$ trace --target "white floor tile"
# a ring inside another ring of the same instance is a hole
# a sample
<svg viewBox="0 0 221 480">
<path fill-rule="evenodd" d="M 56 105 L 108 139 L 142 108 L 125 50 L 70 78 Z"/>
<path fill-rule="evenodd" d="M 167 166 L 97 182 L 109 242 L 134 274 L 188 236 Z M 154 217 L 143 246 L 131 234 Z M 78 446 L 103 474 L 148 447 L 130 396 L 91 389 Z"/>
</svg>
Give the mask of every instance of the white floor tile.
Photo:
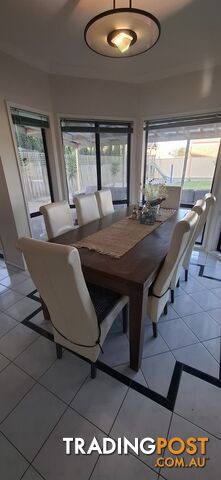
<svg viewBox="0 0 221 480">
<path fill-rule="evenodd" d="M 214 338 L 216 339 L 209 340 L 205 342 L 203 342 L 203 344 L 209 351 L 217 361 L 219 364 L 221 361 L 221 343 L 220 338 Z"/>
<path fill-rule="evenodd" d="M 38 334 L 33 331 L 27 327 L 19 323 L 16 327 L 11 330 L 5 335 L 0 339 L 0 353 L 1 353 L 11 360 L 13 360 L 21 353 L 32 343 L 38 338 Z"/>
<path fill-rule="evenodd" d="M 167 395 L 171 380 L 175 364 L 175 358 L 170 352 L 166 352 L 143 360 L 142 363 L 142 371 L 145 377 L 150 389 L 154 390 L 164 396 L 168 396 Z"/>
<path fill-rule="evenodd" d="M 217 309 L 213 309 L 208 311 L 208 313 L 221 327 L 221 308 Z"/>
<path fill-rule="evenodd" d="M 219 365 L 202 344 L 198 342 L 198 344 L 193 345 L 176 350 L 173 351 L 174 357 L 175 355 L 176 360 L 188 365 L 201 371 L 213 376 L 217 378 L 219 375 Z"/>
<path fill-rule="evenodd" d="M 53 333 L 53 330 L 52 325 L 50 320 L 45 320 L 43 313 L 43 311 L 40 311 L 40 312 L 31 318 L 31 323 L 32 323 L 38 326 L 44 330 L 48 331 L 49 333 Z"/>
<path fill-rule="evenodd" d="M 211 279 L 201 276 L 203 277 L 199 277 L 198 280 L 201 284 L 202 286 L 208 288 L 206 289 L 211 289 L 220 288 L 220 281 L 214 280 L 216 279 Z"/>
<path fill-rule="evenodd" d="M 203 312 L 189 316 L 183 317 L 183 320 L 194 333 L 201 341 L 208 340 L 217 337 L 221 335 L 221 326 L 220 326 L 209 316 L 207 312 Z"/>
<path fill-rule="evenodd" d="M 169 321 L 180 317 L 178 315 L 170 304 L 168 304 L 168 312 L 165 316 L 165 314 L 162 314 L 159 320 L 159 322 L 164 322 Z"/>
<path fill-rule="evenodd" d="M 205 287 L 199 282 L 197 278 L 191 277 L 190 277 L 187 282 L 183 282 L 182 285 L 182 289 L 183 289 L 185 293 L 194 293 L 199 291 L 206 290 L 206 287 Z"/>
<path fill-rule="evenodd" d="M 69 403 L 73 398 L 87 377 L 90 373 L 90 367 L 88 363 L 82 360 L 73 354 L 66 351 L 64 351 L 62 359 L 56 361 L 52 366 L 39 380 L 41 384 L 46 386 L 50 391 L 54 393 L 65 402 Z"/>
<path fill-rule="evenodd" d="M 102 430 L 108 434 L 112 426 L 119 409 L 128 389 L 128 387 L 106 374 L 98 370 L 96 380 L 88 378 L 71 404 L 72 407 Z"/>
<path fill-rule="evenodd" d="M 6 310 L 23 298 L 24 297 L 20 294 L 11 290 L 9 290 L 1 294 L 0 295 L 0 311 L 4 311 Z"/>
<path fill-rule="evenodd" d="M 198 468 L 190 468 L 185 470 L 185 474 L 183 468 L 167 468 L 165 467 L 161 469 L 161 473 L 167 480 L 183 480 L 187 478 L 190 480 L 209 480 L 207 479 L 215 480 L 220 478 L 220 449 L 221 445 L 219 440 L 210 435 L 209 436 L 209 441 L 207 444 L 206 455 L 209 459 L 205 467 L 200 469 Z M 185 440 L 190 437 L 199 438 L 208 438 L 208 433 L 205 431 L 197 427 L 191 423 L 175 414 L 174 413 L 172 420 L 169 434 L 169 438 L 180 437 Z M 182 455 L 188 464 L 193 456 L 185 453 L 185 454 L 178 456 L 179 459 Z M 174 457 L 166 450 L 165 457 Z"/>
<path fill-rule="evenodd" d="M 198 338 L 194 335 L 181 318 L 180 318 L 167 323 L 159 324 L 158 328 L 161 335 L 165 341 L 169 346 L 170 349 L 178 348 L 196 343 L 198 343 Z"/>
<path fill-rule="evenodd" d="M 129 358 L 129 344 L 127 336 L 121 332 L 122 333 L 117 333 L 109 334 L 103 346 L 104 353 L 101 353 L 99 359 L 103 362 L 108 364 L 112 366 L 116 366 L 128 362 Z"/>
<path fill-rule="evenodd" d="M 0 313 L 0 338 L 8 332 L 18 324 L 18 322 L 17 321 L 13 319 L 9 316 L 4 313 Z"/>
<path fill-rule="evenodd" d="M 21 322 L 22 321 L 40 307 L 39 302 L 37 302 L 27 297 L 24 297 L 14 305 L 7 309 L 6 313 L 16 320 Z"/>
<path fill-rule="evenodd" d="M 10 362 L 7 358 L 0 354 L 0 373 Z"/>
<path fill-rule="evenodd" d="M 190 294 L 190 297 L 196 302 L 206 311 L 213 309 L 220 308 L 221 306 L 221 298 L 219 298 L 211 291 L 207 291 L 205 296 L 205 292 L 203 290 L 202 292 L 198 292 L 193 294 Z"/>
<path fill-rule="evenodd" d="M 129 363 L 115 367 L 114 369 L 132 380 L 146 387 L 148 387 L 146 380 L 141 370 L 140 370 L 137 372 L 131 369 Z"/>
<path fill-rule="evenodd" d="M 148 436 L 154 438 L 160 435 L 163 437 L 167 435 L 169 425 L 171 417 L 171 412 L 144 396 L 131 389 L 130 389 L 124 401 L 111 432 L 110 436 L 116 438 L 126 436 L 130 441 L 134 441 L 134 437 L 144 438 Z M 154 454 L 148 457 L 141 452 L 140 456 L 149 466 L 155 470 L 156 455 Z"/>
<path fill-rule="evenodd" d="M 88 480 L 92 472 L 98 457 L 97 452 L 94 452 L 90 455 L 65 455 L 65 443 L 62 441 L 63 437 L 77 437 L 83 438 L 88 446 L 94 437 L 95 436 L 100 443 L 102 439 L 102 435 L 99 430 L 71 409 L 68 409 L 65 413 L 34 461 L 34 465 L 46 480 L 69 480 L 73 479 L 80 480 Z"/>
<path fill-rule="evenodd" d="M 221 411 L 220 407 L 221 389 L 189 374 L 183 372 L 176 402 L 175 408 L 175 412 L 202 428 L 221 439 Z"/>
<path fill-rule="evenodd" d="M 14 365 L 12 363 L 0 373 L 0 389 L 1 393 L 0 398 L 0 422 L 5 418 L 32 386 L 34 383 L 30 376 L 27 375 Z"/>
<path fill-rule="evenodd" d="M 1 280 L 1 284 L 7 286 L 8 288 L 12 288 L 14 287 L 25 280 L 26 279 L 25 275 L 21 272 L 17 273 L 12 272 L 12 274 L 8 276 Z"/>
<path fill-rule="evenodd" d="M 186 294 L 184 294 L 184 295 L 176 297 L 175 296 L 175 301 L 173 305 L 174 310 L 176 311 L 178 315 L 182 317 L 182 316 L 189 315 L 202 311 L 202 309 L 198 303 L 193 300 L 190 295 Z"/>
<path fill-rule="evenodd" d="M 31 278 L 26 279 L 17 285 L 13 286 L 12 289 L 19 293 L 23 295 L 27 295 L 33 292 L 36 288 L 36 287 Z"/>
<path fill-rule="evenodd" d="M 99 460 L 92 475 L 91 480 L 135 480 L 133 479 L 142 480 L 158 480 L 158 474 L 154 472 L 143 463 L 131 455 L 123 455 L 113 454 L 115 455 L 102 456 Z"/>
<path fill-rule="evenodd" d="M 8 272 L 6 268 L 0 268 L 0 281 L 1 283 L 4 278 L 8 277 Z"/>
<path fill-rule="evenodd" d="M 66 407 L 64 403 L 62 402 L 40 385 L 37 383 L 7 418 L 1 425 L 1 430 L 23 455 L 31 462 L 54 427 L 63 413 Z"/>
<path fill-rule="evenodd" d="M 7 286 L 3 285 L 0 283 L 0 294 L 1 294 L 9 290 Z"/>
<path fill-rule="evenodd" d="M 28 467 L 28 462 L 20 454 L 8 441 L 0 432 L 0 450 L 1 454 L 0 469 L 0 478 L 3 480 L 20 480 L 23 474 Z"/>
<path fill-rule="evenodd" d="M 22 480 L 42 480 L 43 478 L 40 474 L 36 472 L 36 470 L 30 466 L 25 474 L 22 478 Z"/>
<path fill-rule="evenodd" d="M 26 372 L 36 379 L 37 379 L 55 362 L 56 358 L 56 353 L 55 344 L 49 340 L 41 336 L 33 343 L 20 355 L 16 358 L 15 363 L 20 367 Z"/>
<path fill-rule="evenodd" d="M 154 355 L 168 351 L 169 349 L 168 345 L 165 342 L 159 333 L 157 338 L 154 338 L 153 335 L 152 325 L 151 325 L 147 327 L 146 326 L 144 340 L 143 354 L 143 358 L 149 357 Z M 165 322 L 165 324 L 169 324 L 171 322 Z M 158 326 L 158 328 L 160 324 L 159 322 Z"/>
</svg>

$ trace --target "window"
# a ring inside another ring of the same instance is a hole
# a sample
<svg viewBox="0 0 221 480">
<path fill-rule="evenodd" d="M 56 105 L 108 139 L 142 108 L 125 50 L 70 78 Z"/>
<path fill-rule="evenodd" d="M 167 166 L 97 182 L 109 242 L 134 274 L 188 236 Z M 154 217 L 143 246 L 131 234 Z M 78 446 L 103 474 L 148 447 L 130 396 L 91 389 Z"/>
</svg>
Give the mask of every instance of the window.
<svg viewBox="0 0 221 480">
<path fill-rule="evenodd" d="M 130 123 L 96 122 L 86 122 L 72 121 L 62 118 L 61 123 L 67 184 L 70 205 L 74 205 L 74 197 L 79 194 L 86 193 L 91 193 L 99 189 L 110 189 L 112 193 L 113 201 L 116 204 L 122 203 L 129 204 L 129 188 L 130 144 L 132 129 Z"/>
<path fill-rule="evenodd" d="M 49 203 L 53 201 L 53 197 L 47 151 L 45 130 L 50 127 L 49 126 L 48 118 L 46 116 L 24 111 L 19 109 L 11 108 L 11 112 L 17 146 L 19 166 L 22 180 L 23 189 L 30 215 L 32 217 L 40 215 L 39 208 L 42 205 Z"/>
<path fill-rule="evenodd" d="M 178 185 L 182 186 L 181 206 L 192 207 L 196 201 L 212 190 L 213 180 L 220 146 L 221 136 L 221 115 L 217 115 L 212 116 L 166 120 L 146 123 L 145 127 L 146 131 L 146 156 L 144 176 L 144 183 L 154 178 L 163 179 L 169 184 Z M 202 243 L 202 237 L 199 242 Z"/>
</svg>

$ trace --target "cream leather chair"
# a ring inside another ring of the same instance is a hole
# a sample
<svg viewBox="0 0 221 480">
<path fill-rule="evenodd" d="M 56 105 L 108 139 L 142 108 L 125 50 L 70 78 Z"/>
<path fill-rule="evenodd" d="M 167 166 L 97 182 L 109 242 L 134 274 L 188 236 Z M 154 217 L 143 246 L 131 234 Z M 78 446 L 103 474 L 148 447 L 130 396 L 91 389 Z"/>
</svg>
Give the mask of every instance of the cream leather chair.
<svg viewBox="0 0 221 480">
<path fill-rule="evenodd" d="M 66 232 L 74 228 L 73 218 L 72 215 L 71 210 L 67 201 L 59 201 L 47 205 L 41 206 L 39 210 L 43 215 L 46 229 L 49 240 Z"/>
<path fill-rule="evenodd" d="M 78 250 L 73 247 L 45 242 L 28 238 L 20 238 L 16 247 L 23 252 L 28 269 L 41 297 L 47 306 L 52 323 L 58 358 L 62 358 L 62 347 L 69 349 L 88 360 L 91 364 L 91 374 L 93 379 L 96 375 L 96 367 L 95 363 L 99 355 L 106 336 L 118 314 L 123 310 L 123 317 L 124 331 L 126 328 L 128 297 L 122 296 L 105 289 L 86 285 L 81 266 Z"/>
<path fill-rule="evenodd" d="M 110 190 L 100 190 L 95 193 L 99 210 L 100 216 L 101 218 L 114 212 L 114 209 L 112 199 L 112 195 Z"/>
<path fill-rule="evenodd" d="M 167 304 L 169 297 L 169 293 L 171 280 L 175 271 L 178 267 L 182 258 L 183 253 L 186 247 L 190 237 L 196 225 L 198 217 L 197 213 L 192 211 L 187 213 L 183 219 L 178 222 L 174 230 L 171 241 L 169 250 L 161 269 L 153 285 L 148 299 L 147 308 L 147 313 L 152 321 L 154 338 L 157 336 L 157 323 L 163 311 L 167 314 Z"/>
<path fill-rule="evenodd" d="M 201 227 L 200 227 L 202 219 L 202 215 L 204 215 L 206 208 L 206 202 L 203 198 L 203 200 L 198 200 L 195 204 L 192 209 L 192 211 L 194 211 L 198 214 L 198 218 L 195 229 L 194 228 L 192 236 L 189 239 L 189 241 L 185 250 L 178 268 L 175 271 L 172 278 L 170 287 L 171 289 L 171 303 L 174 303 L 174 295 L 175 289 L 178 285 L 179 287 L 179 282 L 180 274 L 183 262 L 184 262 L 184 258 L 186 258 L 187 252 L 190 252 L 190 256 L 189 259 L 190 261 L 191 254 L 196 240 L 201 230 Z"/>
<path fill-rule="evenodd" d="M 195 242 L 202 231 L 204 227 L 211 209 L 215 203 L 216 202 L 216 198 L 213 194 L 209 193 L 205 195 L 204 199 L 205 209 L 204 207 L 200 217 L 197 225 L 195 234 L 187 249 L 183 262 L 183 267 L 185 270 L 185 281 L 189 280 L 188 279 L 188 273 L 191 255 L 194 247 Z M 196 202 L 197 206 L 198 202 Z M 193 208 L 194 209 L 195 205 Z"/>
<path fill-rule="evenodd" d="M 77 217 L 79 226 L 82 226 L 96 220 L 100 219 L 100 215 L 98 206 L 95 194 L 89 194 L 87 195 L 80 195 L 74 198 L 74 202 L 76 207 Z"/>
<path fill-rule="evenodd" d="M 168 196 L 165 201 L 161 203 L 162 208 L 169 209 L 178 209 L 180 205 L 181 191 L 181 187 L 177 186 L 170 186 L 166 185 L 167 192 Z"/>
</svg>

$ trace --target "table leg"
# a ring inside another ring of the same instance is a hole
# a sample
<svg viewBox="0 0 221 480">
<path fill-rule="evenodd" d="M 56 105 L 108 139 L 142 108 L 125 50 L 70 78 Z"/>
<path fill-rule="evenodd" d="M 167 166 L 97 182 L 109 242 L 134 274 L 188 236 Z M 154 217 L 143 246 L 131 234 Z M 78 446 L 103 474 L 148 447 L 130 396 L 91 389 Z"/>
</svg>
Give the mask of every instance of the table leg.
<svg viewBox="0 0 221 480">
<path fill-rule="evenodd" d="M 130 297 L 129 310 L 129 320 L 130 342 L 130 368 L 136 371 L 140 369 L 141 365 L 144 339 L 145 320 L 147 300 L 148 296 L 148 292 L 142 290 L 138 292 L 134 292 Z"/>
<path fill-rule="evenodd" d="M 42 298 L 41 296 L 40 298 L 42 306 L 43 313 L 44 317 L 45 320 L 49 320 L 50 322 L 51 318 L 50 320 L 50 315 L 47 307 L 45 303 Z"/>
</svg>

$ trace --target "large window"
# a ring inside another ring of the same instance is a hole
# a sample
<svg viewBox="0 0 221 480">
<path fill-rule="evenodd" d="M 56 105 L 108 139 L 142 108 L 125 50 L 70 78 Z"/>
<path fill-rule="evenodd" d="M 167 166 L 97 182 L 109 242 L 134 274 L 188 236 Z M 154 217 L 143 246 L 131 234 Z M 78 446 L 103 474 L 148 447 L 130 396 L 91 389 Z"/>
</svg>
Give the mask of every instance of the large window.
<svg viewBox="0 0 221 480">
<path fill-rule="evenodd" d="M 46 129 L 49 128 L 48 118 L 45 116 L 36 114 L 13 108 L 11 108 L 12 119 L 14 128 L 18 154 L 18 158 L 24 193 L 31 218 L 39 214 L 39 206 L 52 202 L 53 198 L 46 142 Z"/>
<path fill-rule="evenodd" d="M 70 204 L 74 205 L 74 197 L 79 194 L 86 193 L 91 193 L 99 189 L 111 189 L 114 204 L 118 204 L 122 203 L 129 204 L 129 184 L 130 162 L 130 143 L 132 128 L 130 123 L 94 122 L 73 121 L 62 118 L 61 123 L 67 183 L 69 199 Z"/>
<path fill-rule="evenodd" d="M 146 124 L 146 157 L 144 177 L 145 182 L 154 178 L 160 178 L 165 180 L 167 184 L 182 185 L 182 191 L 181 204 L 192 207 L 196 200 L 203 197 L 207 192 L 211 191 L 213 182 L 217 159 L 220 147 L 221 133 L 221 116 L 214 116 L 193 118 L 185 118 L 178 120 L 165 120 L 157 122 L 151 122 Z"/>
</svg>

